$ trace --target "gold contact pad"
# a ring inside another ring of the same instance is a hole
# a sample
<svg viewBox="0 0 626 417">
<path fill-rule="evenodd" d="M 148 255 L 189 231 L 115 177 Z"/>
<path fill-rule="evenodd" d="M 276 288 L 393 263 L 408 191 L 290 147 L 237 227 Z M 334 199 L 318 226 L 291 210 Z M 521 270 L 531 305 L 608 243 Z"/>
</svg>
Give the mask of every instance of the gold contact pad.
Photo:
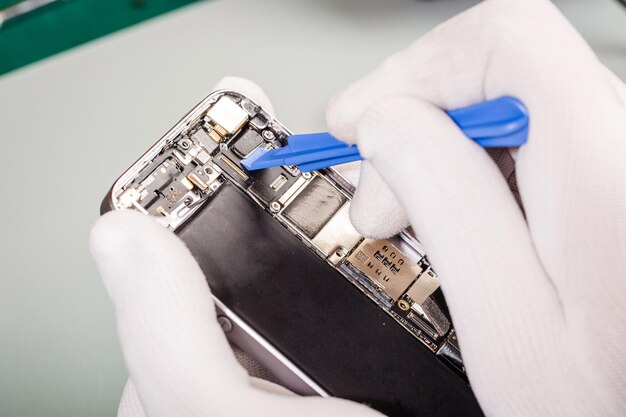
<svg viewBox="0 0 626 417">
<path fill-rule="evenodd" d="M 187 177 L 188 181 L 192 183 L 196 186 L 201 190 L 203 191 L 207 189 L 209 185 L 205 183 L 199 176 L 194 173 L 190 173 Z"/>
<path fill-rule="evenodd" d="M 208 110 L 207 115 L 212 121 L 214 128 L 221 136 L 225 136 L 228 134 L 233 134 L 240 130 L 243 125 L 248 121 L 248 114 L 237 104 L 229 98 L 225 96 L 223 96 Z"/>
<path fill-rule="evenodd" d="M 390 241 L 385 239 L 381 240 L 366 239 L 348 256 L 348 262 L 358 270 L 364 274 L 385 291 L 394 301 L 398 299 L 415 280 L 421 274 L 423 270 L 417 263 L 410 260 L 394 245 Z"/>
<path fill-rule="evenodd" d="M 220 155 L 220 160 L 221 160 L 225 163 L 236 173 L 244 180 L 248 180 L 249 176 L 241 169 L 237 166 L 237 164 L 227 157 L 223 155 Z"/>
<path fill-rule="evenodd" d="M 222 136 L 215 130 L 211 130 L 208 135 L 214 142 L 218 143 L 222 140 Z"/>
</svg>

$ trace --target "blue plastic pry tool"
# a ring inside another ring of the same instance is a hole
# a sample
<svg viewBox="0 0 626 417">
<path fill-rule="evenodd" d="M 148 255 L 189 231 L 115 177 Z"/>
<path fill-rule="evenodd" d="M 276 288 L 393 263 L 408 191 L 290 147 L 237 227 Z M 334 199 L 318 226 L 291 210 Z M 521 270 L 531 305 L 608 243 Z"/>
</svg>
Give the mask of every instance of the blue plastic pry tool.
<svg viewBox="0 0 626 417">
<path fill-rule="evenodd" d="M 466 136 L 485 148 L 506 147 L 518 147 L 526 143 L 528 137 L 529 115 L 526 106 L 519 100 L 513 97 L 505 96 L 460 109 L 452 110 L 447 113 L 455 123 L 459 126 Z M 276 149 L 269 149 L 259 148 L 240 162 L 248 170 L 255 170 L 284 165 L 297 165 L 302 172 L 306 172 L 363 159 L 356 145 L 350 145 L 340 141 L 328 133 L 316 133 L 289 136 L 287 146 Z"/>
</svg>

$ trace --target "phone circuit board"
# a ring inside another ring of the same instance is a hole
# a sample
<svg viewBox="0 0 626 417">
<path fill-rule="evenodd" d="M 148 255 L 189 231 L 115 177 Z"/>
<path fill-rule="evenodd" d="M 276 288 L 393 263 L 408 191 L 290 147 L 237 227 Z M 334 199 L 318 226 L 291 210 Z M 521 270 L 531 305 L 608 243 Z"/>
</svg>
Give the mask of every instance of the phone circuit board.
<svg viewBox="0 0 626 417">
<path fill-rule="evenodd" d="M 249 98 L 233 91 L 219 91 L 210 95 L 187 115 L 125 173 L 114 185 L 111 198 L 114 209 L 135 209 L 155 217 L 165 226 L 175 231 L 206 205 L 225 183 L 232 183 L 269 214 L 389 315 L 417 340 L 463 376 L 464 370 L 454 331 L 439 286 L 438 278 L 416 239 L 406 232 L 388 239 L 374 240 L 361 236 L 350 223 L 349 214 L 353 186 L 331 168 L 302 174 L 296 166 L 283 166 L 248 172 L 239 162 L 259 147 L 270 149 L 284 146 L 290 133 L 287 129 Z"/>
</svg>

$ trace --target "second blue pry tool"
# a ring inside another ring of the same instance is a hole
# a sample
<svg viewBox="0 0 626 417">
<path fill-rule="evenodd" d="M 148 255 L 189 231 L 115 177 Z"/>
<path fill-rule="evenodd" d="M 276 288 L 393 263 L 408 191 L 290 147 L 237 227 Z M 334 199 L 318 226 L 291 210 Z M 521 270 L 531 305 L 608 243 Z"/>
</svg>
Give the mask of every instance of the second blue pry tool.
<svg viewBox="0 0 626 417">
<path fill-rule="evenodd" d="M 485 148 L 506 147 L 518 147 L 526 143 L 528 137 L 529 115 L 526 106 L 519 100 L 513 97 L 506 96 L 446 112 L 461 129 L 466 136 Z M 306 172 L 363 159 L 356 145 L 349 145 L 337 139 L 328 133 L 307 134 L 293 135 L 288 138 L 288 144 L 282 148 L 272 149 L 258 148 L 240 163 L 248 170 L 254 170 L 285 165 L 290 166 L 297 165 L 302 172 Z"/>
</svg>

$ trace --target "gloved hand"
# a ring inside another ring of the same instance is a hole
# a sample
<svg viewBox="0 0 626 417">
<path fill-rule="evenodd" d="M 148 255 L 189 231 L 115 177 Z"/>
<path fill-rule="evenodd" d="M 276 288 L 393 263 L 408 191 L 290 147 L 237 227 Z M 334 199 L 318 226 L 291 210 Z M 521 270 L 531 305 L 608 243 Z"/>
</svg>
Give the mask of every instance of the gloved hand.
<svg viewBox="0 0 626 417">
<path fill-rule="evenodd" d="M 161 417 L 264 416 L 281 417 L 304 416 L 381 416 L 366 406 L 339 399 L 315 397 L 300 397 L 273 383 L 250 377 L 237 361 L 215 316 L 215 310 L 205 278 L 192 255 L 180 240 L 150 217 L 135 211 L 110 212 L 99 219 L 93 228 L 90 237 L 90 248 L 115 309 L 119 336 L 125 360 L 130 376 L 124 391 L 118 412 L 119 417 Z M 252 98 L 268 112 L 273 113 L 271 104 L 259 87 L 249 81 L 237 78 L 226 78 L 215 87 L 238 91 Z"/>
<path fill-rule="evenodd" d="M 365 159 L 351 214 L 354 225 L 364 234 L 387 237 L 411 223 L 437 272 L 457 331 L 469 379 L 480 404 L 487 416 L 626 416 L 626 309 L 622 303 L 626 288 L 626 87 L 596 59 L 590 48 L 548 0 L 488 0 L 438 27 L 404 51 L 393 56 L 331 101 L 326 114 L 331 133 L 348 142 L 357 143 Z M 528 106 L 530 114 L 529 142 L 519 150 L 516 161 L 517 181 L 526 216 L 519 208 L 499 170 L 484 150 L 465 137 L 443 111 L 461 107 L 505 95 L 517 96 Z"/>
</svg>

